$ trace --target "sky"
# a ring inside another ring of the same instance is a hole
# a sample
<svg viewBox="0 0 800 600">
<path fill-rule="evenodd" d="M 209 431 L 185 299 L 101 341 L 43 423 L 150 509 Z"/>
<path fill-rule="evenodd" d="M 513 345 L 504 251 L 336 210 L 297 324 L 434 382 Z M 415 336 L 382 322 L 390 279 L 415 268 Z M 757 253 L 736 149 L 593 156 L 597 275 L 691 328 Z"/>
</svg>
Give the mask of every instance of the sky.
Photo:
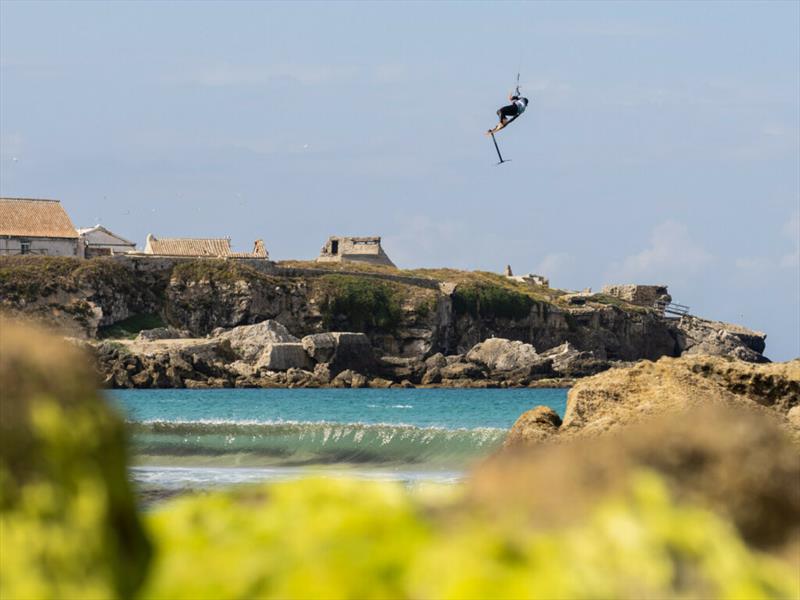
<svg viewBox="0 0 800 600">
<path fill-rule="evenodd" d="M 667 283 L 673 298 L 699 316 L 746 325 L 768 333 L 766 355 L 777 361 L 800 356 L 800 2 L 331 3 L 225 2 L 0 2 L 0 7 L 0 192 L 3 196 L 60 198 L 78 228 L 100 223 L 143 247 L 145 237 L 231 237 L 235 249 L 250 250 L 254 239 L 263 238 L 272 259 L 313 259 L 329 235 L 381 235 L 388 255 L 401 267 L 447 267 L 544 274 L 554 287 L 578 290 L 610 283 Z M 531 101 L 525 114 L 496 138 L 508 163 L 499 166 L 487 131 L 519 74 L 522 91 Z"/>
</svg>

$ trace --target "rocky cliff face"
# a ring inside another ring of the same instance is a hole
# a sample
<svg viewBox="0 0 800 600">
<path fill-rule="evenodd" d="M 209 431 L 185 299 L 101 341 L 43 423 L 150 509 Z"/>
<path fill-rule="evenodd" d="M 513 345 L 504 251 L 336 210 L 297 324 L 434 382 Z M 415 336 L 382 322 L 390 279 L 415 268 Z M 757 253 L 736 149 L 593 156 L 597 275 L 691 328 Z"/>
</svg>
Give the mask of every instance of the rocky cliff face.
<svg viewBox="0 0 800 600">
<path fill-rule="evenodd" d="M 276 320 L 296 337 L 339 330 L 365 333 L 378 354 L 423 359 L 438 352 L 448 355 L 463 354 L 482 341 L 495 337 L 523 342 L 542 352 L 566 343 L 600 361 L 629 361 L 696 352 L 734 356 L 754 362 L 762 361 L 765 335 L 736 326 L 690 318 L 669 321 L 650 309 L 606 295 L 572 295 L 486 273 L 449 271 L 390 276 L 374 273 L 304 272 L 270 266 L 258 269 L 239 262 L 208 260 L 181 261 L 141 258 L 79 260 L 26 257 L 0 260 L 0 304 L 7 311 L 32 315 L 90 338 L 103 334 L 104 328 L 134 316 L 156 312 L 167 324 L 197 337 L 210 334 L 213 330 Z"/>
</svg>

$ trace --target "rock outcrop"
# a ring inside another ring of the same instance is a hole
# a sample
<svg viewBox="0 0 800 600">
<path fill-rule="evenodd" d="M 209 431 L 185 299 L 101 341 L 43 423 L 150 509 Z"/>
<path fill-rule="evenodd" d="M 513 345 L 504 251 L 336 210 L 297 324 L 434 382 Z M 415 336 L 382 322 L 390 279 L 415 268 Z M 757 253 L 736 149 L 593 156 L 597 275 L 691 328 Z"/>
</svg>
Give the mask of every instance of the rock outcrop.
<svg viewBox="0 0 800 600">
<path fill-rule="evenodd" d="M 682 317 L 677 324 L 679 348 L 682 354 L 702 354 L 716 356 L 727 356 L 754 363 L 769 362 L 764 355 L 766 334 L 735 325 L 690 317 Z"/>
<path fill-rule="evenodd" d="M 676 359 L 663 358 L 656 362 L 641 362 L 629 368 L 613 369 L 580 381 L 570 390 L 561 432 L 587 434 L 599 433 L 638 421 L 653 415 L 708 404 L 736 405 L 758 410 L 766 410 L 788 424 L 788 411 L 800 404 L 800 359 L 784 363 L 757 365 L 733 359 L 704 356 L 687 356 Z"/>
<path fill-rule="evenodd" d="M 732 359 L 704 356 L 689 356 L 676 359 L 664 358 L 654 363 L 645 361 L 632 366 L 612 369 L 600 374 L 580 380 L 570 390 L 563 422 L 556 421 L 550 408 L 540 406 L 524 413 L 509 431 L 505 443 L 506 447 L 534 447 L 544 441 L 564 442 L 574 438 L 592 437 L 629 428 L 633 425 L 669 415 L 685 415 L 689 411 L 710 407 L 731 408 L 764 415 L 785 431 L 788 436 L 800 443 L 800 358 L 789 362 L 758 365 Z"/>
<path fill-rule="evenodd" d="M 697 502 L 732 520 L 749 543 L 764 548 L 793 548 L 800 540 L 800 465 L 797 445 L 769 412 L 711 403 L 679 412 L 652 414 L 648 419 L 614 430 L 614 435 L 579 437 L 561 437 L 560 443 L 541 443 L 527 446 L 515 444 L 481 465 L 473 475 L 469 488 L 474 499 L 482 504 L 524 507 L 532 521 L 548 526 L 570 521 L 590 507 L 595 499 L 621 487 L 635 472 L 654 471 L 664 477 L 679 500 Z M 658 393 L 655 389 L 651 396 L 651 403 L 658 403 Z M 535 439 L 539 439 L 541 428 L 533 429 Z"/>
</svg>

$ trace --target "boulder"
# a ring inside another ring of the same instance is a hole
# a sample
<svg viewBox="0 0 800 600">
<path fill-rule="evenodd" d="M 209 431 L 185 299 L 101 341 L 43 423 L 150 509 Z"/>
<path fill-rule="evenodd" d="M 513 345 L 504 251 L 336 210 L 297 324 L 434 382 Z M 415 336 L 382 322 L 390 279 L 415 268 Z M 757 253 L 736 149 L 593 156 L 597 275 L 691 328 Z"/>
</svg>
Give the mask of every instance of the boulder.
<svg viewBox="0 0 800 600">
<path fill-rule="evenodd" d="M 315 378 L 313 373 L 307 370 L 296 368 L 291 368 L 286 371 L 285 380 L 286 385 L 291 388 L 302 387 L 316 387 L 319 385 Z"/>
<path fill-rule="evenodd" d="M 426 371 L 426 366 L 420 359 L 411 357 L 383 356 L 380 361 L 380 371 L 382 375 L 394 381 L 398 381 L 407 379 L 419 382 Z"/>
<path fill-rule="evenodd" d="M 535 408 L 527 411 L 520 416 L 509 431 L 504 442 L 504 447 L 508 448 L 522 445 L 539 443 L 548 439 L 557 433 L 562 421 L 558 414 L 551 408 L 544 406 L 538 406 Z"/>
<path fill-rule="evenodd" d="M 368 384 L 370 388 L 374 388 L 383 389 L 390 388 L 392 385 L 392 381 L 382 378 L 377 377 L 370 380 Z"/>
<path fill-rule="evenodd" d="M 432 385 L 437 384 L 442 382 L 441 368 L 433 367 L 427 370 L 423 376 L 421 380 L 421 385 Z"/>
<path fill-rule="evenodd" d="M 532 345 L 519 341 L 513 341 L 501 338 L 490 338 L 473 346 L 466 355 L 466 359 L 471 362 L 483 365 L 493 371 L 510 371 L 528 366 L 538 360 L 539 356 Z"/>
<path fill-rule="evenodd" d="M 763 354 L 765 347 L 766 334 L 736 325 L 691 317 L 683 317 L 675 324 L 678 334 L 678 345 L 682 354 L 702 354 L 714 356 L 726 356 L 753 363 L 770 362 Z"/>
<path fill-rule="evenodd" d="M 458 362 L 447 365 L 440 370 L 440 374 L 443 379 L 455 380 L 464 379 L 483 379 L 486 375 L 484 370 L 481 366 L 468 362 Z"/>
<path fill-rule="evenodd" d="M 707 356 L 690 355 L 679 358 L 663 358 L 655 362 L 643 361 L 630 368 L 616 368 L 580 381 L 569 392 L 562 432 L 586 434 L 598 433 L 637 421 L 652 415 L 707 404 L 739 405 L 761 410 L 769 410 L 789 427 L 788 412 L 800 403 L 800 358 L 786 363 L 762 364 L 758 365 L 738 360 Z"/>
<path fill-rule="evenodd" d="M 328 363 L 318 363 L 314 369 L 314 377 L 317 381 L 319 383 L 323 385 L 330 383 L 331 379 L 331 375 L 330 368 Z"/>
<path fill-rule="evenodd" d="M 349 369 L 365 372 L 369 372 L 375 368 L 375 358 L 369 338 L 364 333 L 340 332 L 307 335 L 301 340 L 302 345 L 310 358 L 317 362 L 325 362 L 329 364 L 332 373 L 338 373 L 344 370 Z"/>
<path fill-rule="evenodd" d="M 305 350 L 303 346 L 300 342 L 287 342 L 283 343 L 272 343 L 266 346 L 255 365 L 258 370 L 277 371 L 285 371 L 292 368 L 308 370 L 313 369 L 312 362 Z"/>
<path fill-rule="evenodd" d="M 610 361 L 598 359 L 592 351 L 587 352 L 579 350 L 569 342 L 566 342 L 539 354 L 543 358 L 552 359 L 552 365 L 553 369 L 559 376 L 566 377 L 582 377 L 589 376 L 604 371 L 611 367 Z"/>
<path fill-rule="evenodd" d="M 283 343 L 299 342 L 298 338 L 294 337 L 282 324 L 274 320 L 266 320 L 256 324 L 239 326 L 229 329 L 216 329 L 212 332 L 211 337 L 220 340 L 227 340 L 232 348 L 243 360 L 252 362 L 261 360 L 263 354 L 272 344 Z"/>
<path fill-rule="evenodd" d="M 342 388 L 362 388 L 367 387 L 368 383 L 367 378 L 360 374 L 351 370 L 346 370 L 339 373 L 331 382 L 331 387 Z"/>
<path fill-rule="evenodd" d="M 440 369 L 447 366 L 448 362 L 445 356 L 441 353 L 437 353 L 425 359 L 425 365 L 428 370 L 436 368 Z"/>
</svg>

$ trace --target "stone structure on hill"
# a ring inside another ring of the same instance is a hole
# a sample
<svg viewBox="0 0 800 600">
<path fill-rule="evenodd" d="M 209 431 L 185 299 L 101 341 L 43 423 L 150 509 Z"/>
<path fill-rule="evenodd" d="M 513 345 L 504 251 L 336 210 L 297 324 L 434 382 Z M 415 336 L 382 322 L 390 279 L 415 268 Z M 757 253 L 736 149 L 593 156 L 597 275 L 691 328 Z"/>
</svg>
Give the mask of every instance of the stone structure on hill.
<svg viewBox="0 0 800 600">
<path fill-rule="evenodd" d="M 530 273 L 523 275 L 515 276 L 509 263 L 505 268 L 503 274 L 507 278 L 522 283 L 526 283 L 545 287 L 549 287 L 549 279 L 541 275 Z"/>
<path fill-rule="evenodd" d="M 600 293 L 615 297 L 631 303 L 642 306 L 653 307 L 657 302 L 668 303 L 672 301 L 666 285 L 652 285 L 624 284 L 620 285 L 604 285 Z"/>
<path fill-rule="evenodd" d="M 144 254 L 150 255 L 167 256 L 202 257 L 223 258 L 259 258 L 268 259 L 268 254 L 263 241 L 259 239 L 254 242 L 254 247 L 252 253 L 241 253 L 232 251 L 230 238 L 158 238 L 148 233 Z"/>
<path fill-rule="evenodd" d="M 321 250 L 316 262 L 361 262 L 378 265 L 395 266 L 381 246 L 381 238 L 377 236 L 367 237 L 347 237 L 331 236 Z"/>
</svg>

